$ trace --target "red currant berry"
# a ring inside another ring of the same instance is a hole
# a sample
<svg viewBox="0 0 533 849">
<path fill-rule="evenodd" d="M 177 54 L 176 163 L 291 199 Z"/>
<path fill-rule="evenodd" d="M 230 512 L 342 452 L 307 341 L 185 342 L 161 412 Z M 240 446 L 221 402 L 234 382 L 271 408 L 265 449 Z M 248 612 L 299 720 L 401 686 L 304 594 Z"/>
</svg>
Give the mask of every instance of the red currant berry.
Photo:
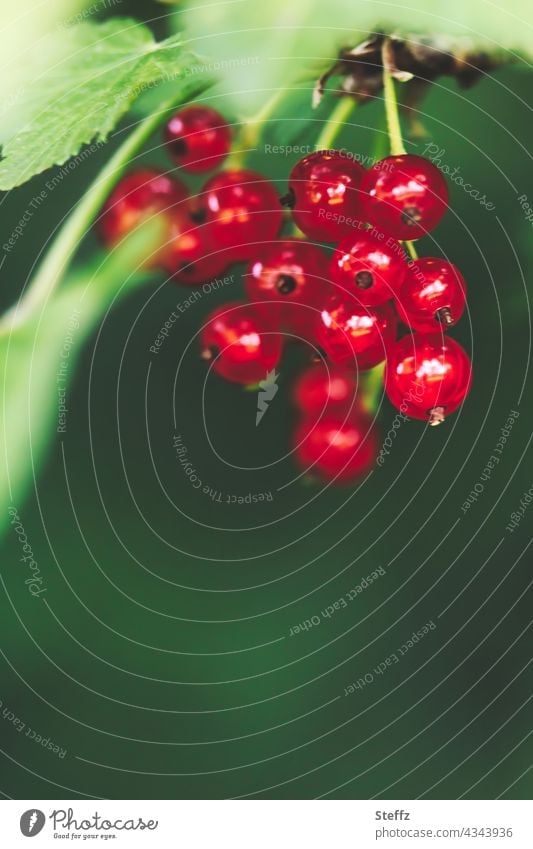
<svg viewBox="0 0 533 849">
<path fill-rule="evenodd" d="M 282 224 L 282 214 L 277 193 L 272 183 L 261 175 L 248 170 L 227 170 L 211 178 L 204 187 L 201 197 L 197 199 L 197 218 L 204 218 L 208 228 L 210 242 L 219 248 L 231 248 L 235 261 L 250 259 L 257 250 L 259 244 L 268 243 L 276 237 Z"/>
<path fill-rule="evenodd" d="M 318 305 L 323 298 L 326 285 L 328 281 L 328 260 L 321 249 L 301 239 L 277 241 L 258 252 L 258 258 L 251 262 L 245 280 L 246 293 L 251 300 L 264 301 L 295 302 Z"/>
<path fill-rule="evenodd" d="M 281 201 L 291 207 L 294 220 L 298 227 L 309 237 L 317 240 L 336 241 L 345 233 L 352 231 L 356 223 L 354 219 L 359 210 L 359 189 L 365 170 L 360 164 L 336 151 L 317 151 L 301 159 L 292 170 L 289 179 L 289 195 Z"/>
<path fill-rule="evenodd" d="M 170 232 L 168 241 L 160 254 L 160 263 L 171 276 L 175 282 L 192 285 L 207 281 L 222 273 L 230 261 L 224 251 L 215 251 L 208 242 L 205 225 L 196 223 L 186 211 L 174 216 L 170 225 Z"/>
<path fill-rule="evenodd" d="M 463 348 L 454 339 L 437 334 L 425 335 L 414 334 L 406 336 L 394 345 L 388 352 L 385 380 L 386 392 L 392 403 L 405 414 L 411 417 L 428 421 L 432 425 L 440 424 L 447 415 L 455 411 L 462 403 L 469 391 L 471 382 L 471 362 Z"/>
<path fill-rule="evenodd" d="M 332 281 L 347 291 L 355 293 L 360 303 L 370 306 L 380 304 L 392 298 L 398 291 L 404 280 L 407 270 L 407 262 L 400 243 L 390 238 L 386 242 L 368 232 L 345 237 L 336 248 L 331 259 L 330 271 Z"/>
<path fill-rule="evenodd" d="M 357 398 L 357 382 L 355 374 L 335 366 L 329 368 L 325 363 L 318 363 L 305 371 L 298 379 L 293 389 L 293 401 L 303 414 L 309 418 L 317 415 L 342 413 L 347 414 L 351 411 L 359 409 L 359 404 Z"/>
<path fill-rule="evenodd" d="M 197 173 L 212 170 L 220 166 L 228 154 L 231 146 L 231 135 L 230 130 L 222 116 L 212 108 L 200 106 L 191 106 L 179 111 L 168 123 L 165 130 L 165 141 L 171 156 L 177 164 L 187 171 Z"/>
<path fill-rule="evenodd" d="M 158 212 L 173 213 L 183 205 L 188 196 L 188 190 L 181 182 L 155 169 L 142 169 L 126 175 L 117 185 L 108 198 L 99 219 L 97 226 L 103 242 L 109 246 L 113 245 L 136 227 L 144 217 L 149 217 Z"/>
<path fill-rule="evenodd" d="M 406 154 L 387 157 L 374 165 L 365 173 L 361 185 L 361 207 L 363 215 L 368 221 L 388 235 L 401 240 L 416 240 L 435 228 L 446 211 L 449 197 L 445 179 L 437 167 L 428 160 L 416 155 Z"/>
<path fill-rule="evenodd" d="M 386 358 L 387 347 L 396 339 L 397 329 L 397 316 L 391 304 L 387 303 L 374 307 L 367 307 L 359 303 L 356 298 L 345 293 L 339 293 L 330 297 L 321 312 L 321 319 L 317 326 L 317 341 L 333 363 L 357 366 L 361 371 L 374 367 Z"/>
<path fill-rule="evenodd" d="M 282 348 L 282 338 L 273 325 L 263 314 L 259 314 L 253 305 L 244 303 L 229 303 L 214 311 L 207 319 L 201 333 L 201 349 L 203 359 L 212 362 L 214 370 L 227 380 L 247 385 L 257 383 L 265 378 L 268 373 L 273 370 L 280 360 Z"/>
<path fill-rule="evenodd" d="M 369 419 L 362 415 L 344 417 L 340 414 L 324 417 L 314 421 L 304 421 L 296 430 L 294 444 L 297 459 L 301 467 L 307 471 L 316 471 L 326 479 L 334 479 L 339 482 L 349 483 L 360 477 L 372 467 L 377 453 L 377 441 Z"/>
<path fill-rule="evenodd" d="M 397 296 L 397 306 L 401 319 L 412 328 L 425 333 L 432 333 L 455 325 L 463 313 L 466 301 L 466 284 L 460 272 L 452 263 L 436 258 L 421 258 L 410 266 L 403 284 Z"/>
</svg>

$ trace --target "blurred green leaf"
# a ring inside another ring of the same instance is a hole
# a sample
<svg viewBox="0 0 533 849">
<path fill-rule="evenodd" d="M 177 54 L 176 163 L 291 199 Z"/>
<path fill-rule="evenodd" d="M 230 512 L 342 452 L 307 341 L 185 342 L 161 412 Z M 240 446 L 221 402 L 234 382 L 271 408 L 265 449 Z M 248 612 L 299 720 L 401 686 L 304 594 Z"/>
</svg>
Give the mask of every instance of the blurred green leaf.
<svg viewBox="0 0 533 849">
<path fill-rule="evenodd" d="M 512 0 L 504 6 L 490 4 L 482 0 L 474 0 L 454 6 L 452 17 L 448 0 L 436 0 L 430 4 L 425 0 L 415 0 L 407 5 L 399 0 L 393 0 L 385 5 L 377 5 L 366 0 L 291 0 L 274 0 L 262 4 L 254 0 L 207 4 L 202 0 L 193 0 L 185 10 L 176 12 L 177 26 L 186 28 L 197 49 L 208 54 L 221 65 L 227 84 L 227 91 L 241 110 L 247 103 L 254 109 L 263 102 L 270 92 L 302 76 L 310 67 L 328 67 L 337 55 L 340 48 L 355 45 L 372 32 L 383 29 L 410 35 L 416 40 L 416 33 L 451 36 L 460 48 L 465 38 L 471 45 L 495 53 L 516 51 L 525 55 L 533 56 L 533 33 L 529 24 L 531 9 L 529 0 Z"/>
<path fill-rule="evenodd" d="M 199 87 L 190 70 L 202 67 L 197 57 L 183 49 L 181 37 L 176 35 L 158 44 L 148 28 L 129 18 L 121 18 L 102 23 L 89 22 L 57 31 L 45 40 L 36 51 L 31 78 L 11 106 L 19 122 L 11 120 L 8 107 L 5 122 L 11 129 L 2 139 L 3 160 L 0 165 L 0 189 L 8 190 L 21 184 L 50 167 L 63 164 L 86 144 L 105 140 L 118 121 L 140 94 L 164 80 L 173 80 L 175 89 L 186 99 L 188 89 Z"/>
<path fill-rule="evenodd" d="M 0 379 L 3 388 L 0 427 L 0 533 L 6 528 L 9 505 L 21 505 L 54 430 L 64 425 L 59 418 L 61 399 L 68 408 L 68 387 L 74 376 L 77 359 L 85 341 L 115 299 L 122 296 L 147 279 L 146 273 L 139 273 L 145 259 L 161 241 L 163 224 L 158 220 L 152 220 L 125 240 L 113 253 L 98 258 L 98 263 L 80 273 L 52 298 L 43 310 L 10 332 L 4 332 L 0 337 Z"/>
</svg>

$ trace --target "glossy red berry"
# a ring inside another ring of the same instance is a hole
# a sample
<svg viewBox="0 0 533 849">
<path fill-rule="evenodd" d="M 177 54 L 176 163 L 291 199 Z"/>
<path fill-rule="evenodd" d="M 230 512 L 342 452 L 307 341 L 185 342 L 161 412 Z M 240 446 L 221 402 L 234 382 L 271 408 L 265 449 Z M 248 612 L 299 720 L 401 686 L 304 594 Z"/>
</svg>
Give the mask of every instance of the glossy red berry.
<svg viewBox="0 0 533 849">
<path fill-rule="evenodd" d="M 459 270 L 451 263 L 438 258 L 420 258 L 410 265 L 404 282 L 397 296 L 397 308 L 402 321 L 416 330 L 427 333 L 436 332 L 455 325 L 463 313 L 466 301 L 466 284 Z"/>
<path fill-rule="evenodd" d="M 215 371 L 227 380 L 247 385 L 257 383 L 262 380 L 273 370 L 280 360 L 282 348 L 282 337 L 264 314 L 259 314 L 254 305 L 242 303 L 229 303 L 214 311 L 207 319 L 201 331 L 201 355 L 207 361 L 211 362 Z"/>
<path fill-rule="evenodd" d="M 257 258 L 250 263 L 245 279 L 245 289 L 249 299 L 258 301 L 293 302 L 318 305 L 323 298 L 329 281 L 328 259 L 321 249 L 301 239 L 286 240 L 277 241 L 257 251 Z"/>
<path fill-rule="evenodd" d="M 171 276 L 175 282 L 192 285 L 205 282 L 222 273 L 230 261 L 224 251 L 216 251 L 209 242 L 205 225 L 196 223 L 190 215 L 187 206 L 182 213 L 173 216 L 170 225 L 168 240 L 160 255 L 160 263 Z"/>
<path fill-rule="evenodd" d="M 402 248 L 396 240 L 389 238 L 381 239 L 371 233 L 360 232 L 346 237 L 340 242 L 332 255 L 330 269 L 332 281 L 347 291 L 356 294 L 360 303 L 370 306 L 383 303 L 397 294 L 404 280 L 407 270 L 407 262 Z"/>
<path fill-rule="evenodd" d="M 356 373 L 336 366 L 328 367 L 328 363 L 317 363 L 306 370 L 299 378 L 293 388 L 293 400 L 298 409 L 309 418 L 327 414 L 349 413 L 359 409 L 359 402 L 357 396 L 358 385 Z"/>
<path fill-rule="evenodd" d="M 297 428 L 294 439 L 294 448 L 299 465 L 306 471 L 319 473 L 325 479 L 348 483 L 360 477 L 371 468 L 375 460 L 377 451 L 377 440 L 370 420 L 361 414 L 347 417 L 338 414 L 321 417 L 317 420 L 305 421 Z"/>
<path fill-rule="evenodd" d="M 449 195 L 445 179 L 436 166 L 428 160 L 416 155 L 406 154 L 387 157 L 374 165 L 365 173 L 361 185 L 361 205 L 363 217 L 384 233 L 401 240 L 416 240 L 435 228 L 447 209 Z"/>
<path fill-rule="evenodd" d="M 392 305 L 387 303 L 374 307 L 366 307 L 359 303 L 356 297 L 341 292 L 329 298 L 321 312 L 320 321 L 317 326 L 317 341 L 332 362 L 363 370 L 374 367 L 385 359 L 388 346 L 396 340 L 397 328 L 397 317 Z"/>
<path fill-rule="evenodd" d="M 262 245 L 268 244 L 278 235 L 282 222 L 282 214 L 277 193 L 272 183 L 256 172 L 245 170 L 228 170 L 216 175 L 208 181 L 197 200 L 196 219 L 206 221 L 210 243 L 219 248 L 230 248 L 235 261 L 250 259 Z"/>
<path fill-rule="evenodd" d="M 317 151 L 306 156 L 295 165 L 289 177 L 289 195 L 282 200 L 291 207 L 294 221 L 303 233 L 314 239 L 334 242 L 345 233 L 352 232 L 359 222 L 355 219 L 359 212 L 359 189 L 365 170 L 360 164 L 336 151 Z"/>
<path fill-rule="evenodd" d="M 173 214 L 184 205 L 188 196 L 188 190 L 180 181 L 155 169 L 142 169 L 130 173 L 119 182 L 106 201 L 97 225 L 101 237 L 105 244 L 110 246 L 116 243 L 137 226 L 143 218 L 151 216 L 158 212 Z"/>
<path fill-rule="evenodd" d="M 428 421 L 432 425 L 440 424 L 446 416 L 455 411 L 462 403 L 469 391 L 472 371 L 470 359 L 462 347 L 454 339 L 437 334 L 424 335 L 415 333 L 404 337 L 391 348 L 388 353 L 385 380 L 386 391 L 391 402 L 407 416 Z"/>
<path fill-rule="evenodd" d="M 203 106 L 191 106 L 179 111 L 168 123 L 165 130 L 165 139 L 167 147 L 174 161 L 186 171 L 197 173 L 212 170 L 220 166 L 230 151 L 231 143 L 231 135 L 230 130 L 223 117 L 216 110 Z"/>
</svg>

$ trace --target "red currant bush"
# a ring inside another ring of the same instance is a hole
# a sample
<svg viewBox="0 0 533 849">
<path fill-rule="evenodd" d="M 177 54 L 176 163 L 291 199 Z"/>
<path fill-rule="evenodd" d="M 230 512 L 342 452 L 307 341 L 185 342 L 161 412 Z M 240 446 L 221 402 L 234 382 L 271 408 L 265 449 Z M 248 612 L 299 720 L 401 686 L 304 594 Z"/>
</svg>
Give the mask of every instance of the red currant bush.
<svg viewBox="0 0 533 849">
<path fill-rule="evenodd" d="M 374 307 L 366 307 L 359 303 L 356 297 L 341 292 L 331 297 L 322 310 L 317 327 L 317 341 L 334 364 L 343 364 L 363 370 L 374 367 L 385 359 L 388 346 L 396 339 L 397 329 L 397 316 L 391 304 L 387 303 Z"/>
<path fill-rule="evenodd" d="M 445 179 L 437 167 L 425 158 L 410 154 L 386 157 L 371 167 L 365 174 L 361 183 L 361 205 L 363 217 L 384 233 L 401 240 L 415 240 L 423 236 L 435 228 L 447 210 L 448 202 L 448 191 Z"/>
<path fill-rule="evenodd" d="M 111 246 L 115 244 L 138 225 L 142 219 L 160 212 L 172 214 L 184 205 L 188 197 L 188 190 L 180 181 L 155 169 L 143 169 L 132 172 L 124 177 L 117 185 L 106 201 L 97 225 L 101 237 L 106 245 Z"/>
<path fill-rule="evenodd" d="M 404 280 L 407 270 L 407 263 L 402 249 L 398 242 L 392 239 L 385 240 L 369 233 L 359 233 L 344 237 L 336 248 L 331 259 L 330 271 L 332 281 L 347 291 L 356 294 L 361 304 L 371 306 L 383 303 L 393 297 L 399 290 Z"/>
<path fill-rule="evenodd" d="M 299 378 L 294 386 L 292 395 L 294 404 L 304 416 L 310 419 L 319 415 L 333 415 L 341 413 L 346 414 L 359 408 L 357 393 L 358 386 L 356 376 L 353 372 L 334 366 L 329 367 L 327 363 L 317 363 L 305 371 Z"/>
<path fill-rule="evenodd" d="M 359 210 L 359 189 L 365 170 L 360 164 L 336 151 L 317 151 L 301 159 L 292 170 L 289 179 L 289 194 L 285 200 L 292 210 L 293 219 L 302 232 L 310 238 L 332 242 L 337 241 L 341 235 L 352 230 Z"/>
<path fill-rule="evenodd" d="M 294 438 L 294 448 L 299 465 L 306 471 L 315 472 L 327 480 L 333 479 L 337 482 L 350 483 L 360 477 L 371 468 L 375 461 L 377 453 L 377 440 L 369 419 L 361 414 L 348 417 L 338 414 L 323 417 L 316 421 L 304 420 L 296 430 Z"/>
<path fill-rule="evenodd" d="M 275 326 L 263 313 L 259 313 L 254 305 L 243 303 L 229 303 L 214 311 L 207 319 L 202 329 L 200 338 L 202 358 L 211 362 L 215 371 L 224 378 L 230 381 L 247 385 L 258 383 L 279 363 L 282 350 L 282 338 Z"/>
<path fill-rule="evenodd" d="M 472 371 L 470 359 L 462 347 L 452 339 L 438 334 L 424 335 L 415 333 L 406 336 L 394 345 L 388 352 L 385 380 L 385 388 L 390 401 L 409 417 L 427 421 L 433 425 L 440 424 L 446 416 L 455 411 L 463 402 L 470 389 Z"/>
<path fill-rule="evenodd" d="M 282 214 L 277 193 L 272 183 L 261 175 L 249 170 L 226 170 L 211 178 L 204 187 L 197 203 L 195 218 L 206 223 L 210 242 L 218 248 L 230 248 L 234 261 L 250 259 L 257 251 L 259 246 L 275 239 L 281 227 L 282 221 Z"/>
<path fill-rule="evenodd" d="M 420 258 L 410 266 L 403 284 L 397 296 L 397 308 L 402 321 L 418 331 L 432 333 L 455 325 L 462 315 L 465 308 L 466 298 L 466 284 L 460 272 L 452 263 L 436 258 Z"/>
<path fill-rule="evenodd" d="M 198 173 L 212 170 L 220 166 L 228 154 L 231 146 L 231 133 L 223 117 L 216 110 L 203 106 L 191 106 L 179 111 L 168 123 L 165 130 L 165 141 L 170 155 L 177 164 L 187 171 L 194 173 Z"/>
</svg>

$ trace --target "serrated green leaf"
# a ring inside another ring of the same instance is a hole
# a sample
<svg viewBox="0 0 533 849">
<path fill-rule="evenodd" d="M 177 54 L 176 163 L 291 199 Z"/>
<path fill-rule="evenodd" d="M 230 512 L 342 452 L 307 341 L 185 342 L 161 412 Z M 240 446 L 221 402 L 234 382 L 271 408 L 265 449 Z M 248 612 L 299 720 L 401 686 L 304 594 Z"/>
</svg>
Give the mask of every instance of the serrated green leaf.
<svg viewBox="0 0 533 849">
<path fill-rule="evenodd" d="M 156 42 L 150 30 L 132 19 L 120 18 L 101 23 L 87 22 L 55 33 L 47 39 L 35 60 L 35 67 L 15 104 L 17 121 L 11 121 L 8 109 L 3 126 L 10 126 L 10 132 L 1 139 L 3 160 L 0 164 L 0 189 L 7 190 L 17 186 L 54 165 L 62 165 L 86 144 L 104 140 L 140 94 L 164 80 L 173 80 L 186 99 L 187 87 L 198 85 L 189 69 L 202 67 L 198 59 L 183 48 L 181 36 L 174 36 L 162 42 Z"/>
</svg>

